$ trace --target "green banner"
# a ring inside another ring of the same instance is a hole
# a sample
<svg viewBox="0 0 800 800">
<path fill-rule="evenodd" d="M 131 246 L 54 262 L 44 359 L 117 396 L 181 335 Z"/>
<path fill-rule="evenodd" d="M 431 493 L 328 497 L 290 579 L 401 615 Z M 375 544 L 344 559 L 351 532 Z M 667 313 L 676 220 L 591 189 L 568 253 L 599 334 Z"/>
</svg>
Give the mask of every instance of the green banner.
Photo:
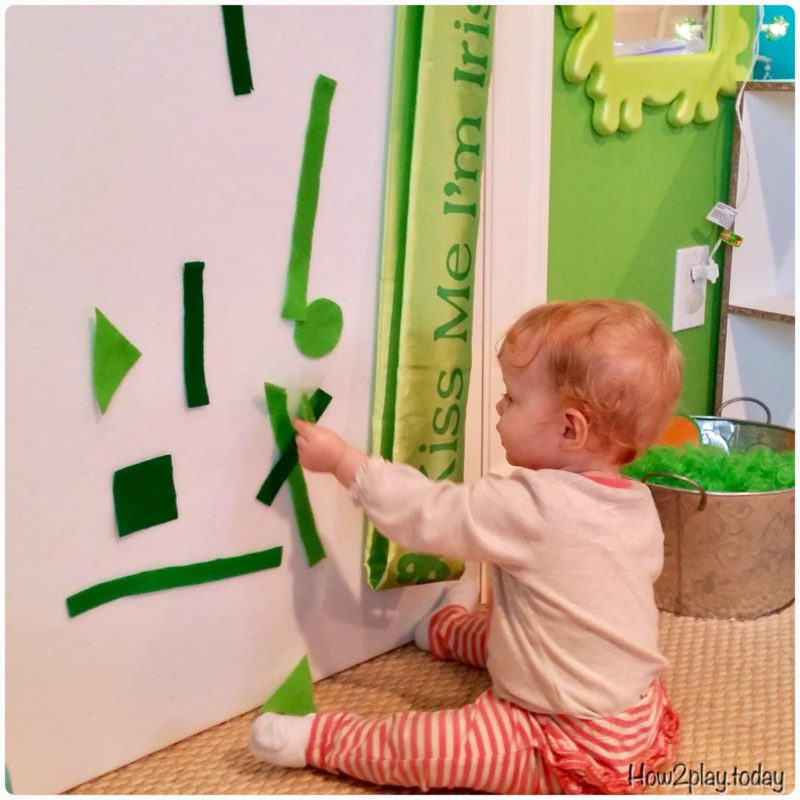
<svg viewBox="0 0 800 800">
<path fill-rule="evenodd" d="M 463 480 L 465 419 L 471 360 L 472 315 L 481 172 L 483 158 L 494 6 L 406 6 L 397 9 L 392 107 L 389 138 L 376 355 L 376 376 L 372 428 L 372 453 L 416 467 L 433 479 Z M 368 525 L 365 562 L 370 586 L 381 589 L 459 578 L 463 563 L 429 554 L 410 553 Z"/>
</svg>

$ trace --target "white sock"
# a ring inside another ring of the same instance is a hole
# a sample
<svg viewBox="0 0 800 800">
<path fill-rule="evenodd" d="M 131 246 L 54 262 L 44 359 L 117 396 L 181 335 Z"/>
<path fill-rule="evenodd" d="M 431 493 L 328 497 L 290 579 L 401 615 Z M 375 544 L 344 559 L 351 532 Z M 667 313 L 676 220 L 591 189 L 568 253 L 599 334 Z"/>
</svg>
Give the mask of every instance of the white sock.
<svg viewBox="0 0 800 800">
<path fill-rule="evenodd" d="M 257 716 L 251 727 L 250 740 L 250 752 L 260 760 L 279 766 L 297 768 L 307 766 L 307 760 L 305 755 L 315 714 L 299 717 L 268 712 Z"/>
<path fill-rule="evenodd" d="M 419 648 L 430 652 L 429 627 L 431 618 L 441 609 L 450 605 L 461 605 L 471 612 L 475 610 L 479 597 L 479 577 L 480 567 L 478 563 L 473 564 L 469 563 L 466 567 L 463 576 L 457 581 L 449 583 L 437 605 L 417 623 L 414 636 L 415 642 Z"/>
</svg>

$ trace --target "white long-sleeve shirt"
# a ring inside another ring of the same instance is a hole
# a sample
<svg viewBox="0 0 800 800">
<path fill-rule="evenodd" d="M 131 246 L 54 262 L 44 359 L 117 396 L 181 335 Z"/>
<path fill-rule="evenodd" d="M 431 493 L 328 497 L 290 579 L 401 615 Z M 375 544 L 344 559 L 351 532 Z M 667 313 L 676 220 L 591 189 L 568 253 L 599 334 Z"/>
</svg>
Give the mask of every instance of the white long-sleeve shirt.
<svg viewBox="0 0 800 800">
<path fill-rule="evenodd" d="M 658 648 L 658 615 L 652 587 L 663 566 L 663 535 L 657 511 L 647 486 L 632 481 L 622 489 L 568 471 L 518 469 L 507 478 L 485 478 L 471 485 L 432 481 L 413 468 L 373 458 L 358 472 L 350 492 L 383 534 L 411 550 L 493 564 L 493 605 L 488 641 L 488 669 L 496 695 L 535 712 L 593 718 L 617 714 L 635 704 L 667 663 Z"/>
</svg>

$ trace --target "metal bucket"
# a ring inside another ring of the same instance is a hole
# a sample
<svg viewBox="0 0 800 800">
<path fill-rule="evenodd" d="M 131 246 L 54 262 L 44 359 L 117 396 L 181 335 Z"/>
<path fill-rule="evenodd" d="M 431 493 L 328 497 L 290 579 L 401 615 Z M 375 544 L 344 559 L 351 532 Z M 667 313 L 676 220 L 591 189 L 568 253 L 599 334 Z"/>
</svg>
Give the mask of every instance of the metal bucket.
<svg viewBox="0 0 800 800">
<path fill-rule="evenodd" d="M 685 477 L 667 473 L 648 473 L 642 480 L 660 475 L 678 478 L 688 486 L 680 489 L 648 483 L 664 529 L 664 568 L 654 587 L 658 608 L 677 614 L 700 617 L 752 619 L 788 606 L 794 599 L 794 544 L 795 494 L 793 488 L 764 492 L 707 492 L 697 483 Z M 794 449 L 794 430 L 768 424 L 772 419 L 767 408 L 768 422 L 764 424 L 717 417 L 696 417 L 704 443 L 723 448 L 728 452 L 745 450 L 755 446 L 766 446 L 779 450 Z"/>
</svg>

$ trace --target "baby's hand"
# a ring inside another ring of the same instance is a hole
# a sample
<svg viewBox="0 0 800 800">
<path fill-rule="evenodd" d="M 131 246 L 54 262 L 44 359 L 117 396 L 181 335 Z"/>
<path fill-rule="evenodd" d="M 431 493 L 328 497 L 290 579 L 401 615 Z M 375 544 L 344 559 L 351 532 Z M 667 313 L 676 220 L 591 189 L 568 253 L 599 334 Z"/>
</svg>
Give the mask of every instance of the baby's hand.
<svg viewBox="0 0 800 800">
<path fill-rule="evenodd" d="M 305 468 L 314 472 L 333 472 L 348 445 L 345 441 L 333 431 L 321 425 L 309 423 L 296 418 L 293 423 L 296 433 L 296 440 L 300 464 Z"/>
<path fill-rule="evenodd" d="M 309 423 L 299 419 L 293 419 L 293 425 L 295 429 L 299 461 L 304 468 L 314 472 L 331 472 L 345 487 L 350 485 L 360 465 L 368 460 L 368 455 L 351 446 L 333 431 L 321 425 Z"/>
</svg>

